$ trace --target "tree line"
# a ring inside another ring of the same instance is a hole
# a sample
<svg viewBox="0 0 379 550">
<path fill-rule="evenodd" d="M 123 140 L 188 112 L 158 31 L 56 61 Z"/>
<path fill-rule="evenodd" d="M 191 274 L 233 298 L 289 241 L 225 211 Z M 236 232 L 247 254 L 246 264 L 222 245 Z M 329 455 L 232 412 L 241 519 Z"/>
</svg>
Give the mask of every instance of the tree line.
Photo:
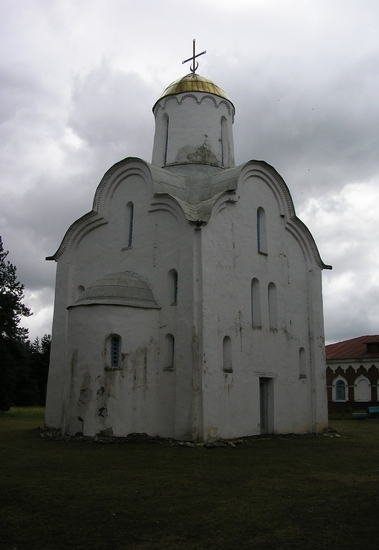
<svg viewBox="0 0 379 550">
<path fill-rule="evenodd" d="M 0 411 L 7 411 L 12 406 L 45 406 L 51 340 L 51 336 L 46 334 L 41 338 L 36 338 L 32 343 L 28 338 L 28 329 L 20 326 L 21 317 L 27 317 L 33 314 L 23 302 L 24 298 L 24 285 L 17 280 L 16 267 L 6 259 L 9 252 L 4 250 L 2 238 L 0 236 Z"/>
</svg>

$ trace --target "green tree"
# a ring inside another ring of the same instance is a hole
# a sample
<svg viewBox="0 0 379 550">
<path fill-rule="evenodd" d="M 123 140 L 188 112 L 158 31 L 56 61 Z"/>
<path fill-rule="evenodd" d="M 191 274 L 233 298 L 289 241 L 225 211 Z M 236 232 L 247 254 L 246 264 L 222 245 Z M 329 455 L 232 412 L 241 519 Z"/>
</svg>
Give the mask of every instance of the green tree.
<svg viewBox="0 0 379 550">
<path fill-rule="evenodd" d="M 17 280 L 16 267 L 7 260 L 8 252 L 4 250 L 1 236 L 0 239 L 0 410 L 7 410 L 17 401 L 17 386 L 28 387 L 28 374 L 29 370 L 27 342 L 28 330 L 19 326 L 22 315 L 26 317 L 31 315 L 30 309 L 24 305 L 24 286 Z"/>
</svg>

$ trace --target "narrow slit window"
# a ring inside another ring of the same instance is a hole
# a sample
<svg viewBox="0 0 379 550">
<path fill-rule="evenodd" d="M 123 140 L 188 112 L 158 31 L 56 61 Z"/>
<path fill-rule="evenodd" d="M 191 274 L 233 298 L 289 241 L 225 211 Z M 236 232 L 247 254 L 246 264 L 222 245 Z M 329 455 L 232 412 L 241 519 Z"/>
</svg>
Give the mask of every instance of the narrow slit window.
<svg viewBox="0 0 379 550">
<path fill-rule="evenodd" d="M 120 348 L 120 337 L 116 335 L 112 335 L 110 341 L 110 364 L 112 368 L 116 368 L 119 366 Z"/>
<path fill-rule="evenodd" d="M 223 371 L 226 372 L 233 372 L 232 361 L 232 349 L 231 340 L 229 336 L 225 336 L 223 340 Z"/>
<path fill-rule="evenodd" d="M 127 246 L 128 248 L 132 247 L 133 240 L 133 236 L 134 214 L 134 204 L 131 202 L 129 202 L 126 207 L 126 212 L 127 234 Z"/>
<path fill-rule="evenodd" d="M 178 296 L 178 274 L 176 270 L 175 269 L 171 269 L 168 273 L 168 296 L 169 302 L 172 306 L 177 304 Z"/>
<path fill-rule="evenodd" d="M 164 160 L 164 165 L 166 165 L 167 164 L 168 150 L 169 129 L 169 119 L 167 115 L 165 122 L 165 141 Z"/>
<path fill-rule="evenodd" d="M 165 337 L 165 342 L 164 365 L 164 369 L 167 370 L 173 370 L 175 367 L 175 339 L 173 335 L 168 333 Z"/>
<path fill-rule="evenodd" d="M 305 349 L 302 347 L 300 347 L 299 350 L 299 378 L 306 378 L 306 356 Z"/>
<path fill-rule="evenodd" d="M 81 296 L 83 293 L 85 289 L 83 285 L 79 285 L 77 288 L 76 293 L 76 300 L 78 300 Z"/>
<path fill-rule="evenodd" d="M 221 164 L 224 168 L 229 166 L 228 151 L 228 142 L 227 121 L 224 115 L 221 119 Z"/>
<path fill-rule="evenodd" d="M 269 324 L 270 328 L 275 330 L 278 328 L 277 315 L 277 291 L 276 287 L 274 283 L 270 283 L 268 287 L 268 300 Z"/>
<path fill-rule="evenodd" d="M 170 363 L 172 368 L 174 368 L 175 364 L 175 339 L 172 335 L 171 342 L 171 348 L 170 352 L 171 358 Z"/>
<path fill-rule="evenodd" d="M 177 271 L 174 271 L 173 278 L 173 291 L 174 303 L 177 303 L 178 295 L 178 275 Z"/>
<path fill-rule="evenodd" d="M 257 226 L 257 248 L 258 252 L 263 254 L 267 254 L 267 246 L 266 223 L 266 217 L 264 209 L 260 206 L 257 210 L 257 220 L 256 218 Z"/>
<path fill-rule="evenodd" d="M 252 327 L 261 327 L 261 315 L 260 292 L 260 287 L 259 280 L 253 277 L 251 284 L 251 307 Z"/>
</svg>

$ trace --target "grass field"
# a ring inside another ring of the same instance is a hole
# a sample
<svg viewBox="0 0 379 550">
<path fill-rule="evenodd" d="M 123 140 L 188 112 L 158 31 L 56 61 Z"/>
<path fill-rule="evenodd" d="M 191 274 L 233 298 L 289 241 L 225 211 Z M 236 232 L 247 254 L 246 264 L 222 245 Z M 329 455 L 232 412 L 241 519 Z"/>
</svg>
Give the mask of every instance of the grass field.
<svg viewBox="0 0 379 550">
<path fill-rule="evenodd" d="M 334 549 L 376 550 L 379 546 L 379 420 L 336 420 L 331 423 L 341 437 L 282 437 L 250 439 L 234 448 L 192 448 L 147 442 L 119 443 L 105 445 L 80 441 L 60 441 L 41 438 L 37 427 L 43 425 L 43 409 L 13 409 L 0 415 L 0 550 L 183 549 Z"/>
</svg>

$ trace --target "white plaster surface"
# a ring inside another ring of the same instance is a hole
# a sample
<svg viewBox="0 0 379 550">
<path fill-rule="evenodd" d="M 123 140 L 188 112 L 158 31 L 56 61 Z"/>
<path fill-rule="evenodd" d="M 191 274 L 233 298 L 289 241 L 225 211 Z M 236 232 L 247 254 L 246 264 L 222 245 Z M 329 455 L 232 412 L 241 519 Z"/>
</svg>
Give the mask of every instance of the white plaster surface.
<svg viewBox="0 0 379 550">
<path fill-rule="evenodd" d="M 255 160 L 234 169 L 231 126 L 232 117 L 224 100 L 204 98 L 197 92 L 195 98 L 164 98 L 155 105 L 156 133 L 152 165 L 138 159 L 125 159 L 109 170 L 96 191 L 93 211 L 73 224 L 53 258 L 58 262 L 52 349 L 45 423 L 69 433 L 82 432 L 89 436 L 108 429 L 119 437 L 138 431 L 161 436 L 204 441 L 260 434 L 261 428 L 260 379 L 270 380 L 268 403 L 269 431 L 276 433 L 319 431 L 327 425 L 321 271 L 324 267 L 311 234 L 296 217 L 288 188 L 272 167 Z M 115 305 L 74 305 L 82 289 L 104 276 L 130 270 L 144 278 L 152 288 L 159 310 Z M 170 114 L 170 144 L 167 163 L 181 162 L 180 153 L 185 146 L 200 147 L 205 133 L 213 156 L 221 163 L 219 136 L 221 116 L 228 118 L 230 168 L 184 165 L 161 169 L 163 99 Z M 251 312 L 251 280 L 259 279 L 262 320 L 261 326 L 253 328 Z M 259 206 L 266 211 L 267 255 L 257 251 L 256 212 Z M 121 337 L 121 360 L 118 368 L 112 369 L 109 362 L 109 337 L 112 333 Z M 277 329 L 270 328 L 268 313 L 268 286 L 273 282 L 277 291 Z M 226 335 L 231 339 L 232 372 L 223 372 L 223 340 Z M 131 201 L 134 206 L 133 243 L 129 248 L 126 206 Z M 169 273 L 173 268 L 178 274 L 178 301 L 173 304 Z M 174 365 L 167 364 L 166 335 L 175 337 Z M 305 376 L 300 376 L 299 347 L 305 349 Z M 183 127 L 180 120 L 191 121 Z"/>
</svg>

